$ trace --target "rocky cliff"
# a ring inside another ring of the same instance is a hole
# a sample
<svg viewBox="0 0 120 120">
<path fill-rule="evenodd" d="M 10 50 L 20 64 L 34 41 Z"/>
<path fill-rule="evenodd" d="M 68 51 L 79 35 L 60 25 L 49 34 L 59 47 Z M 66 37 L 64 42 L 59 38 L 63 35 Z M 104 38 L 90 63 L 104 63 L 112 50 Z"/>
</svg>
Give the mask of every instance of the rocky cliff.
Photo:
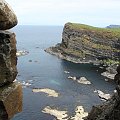
<svg viewBox="0 0 120 120">
<path fill-rule="evenodd" d="M 16 66 L 17 64 L 16 49 L 16 43 L 15 34 L 7 31 L 0 31 L 0 86 L 4 85 L 4 84 L 13 82 L 15 79 L 17 74 L 17 70 Z"/>
<path fill-rule="evenodd" d="M 13 11 L 6 1 L 2 0 L 0 0 L 0 120 L 7 120 L 11 119 L 14 115 L 22 110 L 22 88 L 20 84 L 13 82 L 16 78 L 17 74 L 17 66 L 16 47 L 16 42 L 15 33 L 9 32 L 11 31 L 5 31 L 8 29 L 14 27 L 17 23 L 17 18 Z"/>
<path fill-rule="evenodd" d="M 107 62 L 118 61 L 119 64 L 120 58 L 120 29 L 118 29 L 98 28 L 80 24 L 68 23 L 66 24 L 65 24 L 62 35 L 62 43 L 58 44 L 54 47 L 51 47 L 45 50 L 45 51 L 49 53 L 57 56 L 61 58 L 72 62 L 79 63 L 93 63 L 97 61 L 101 61 L 106 60 Z M 117 73 L 115 76 L 115 80 L 118 85 L 116 88 L 116 92 L 111 99 L 101 105 L 95 106 L 92 109 L 87 118 L 87 120 L 120 120 L 120 64 L 117 69 Z M 113 68 L 109 69 L 111 71 L 112 69 Z"/>
<path fill-rule="evenodd" d="M 119 60 L 120 56 L 120 30 L 118 29 L 97 28 L 91 26 L 80 24 L 70 23 L 66 23 L 68 24 L 65 24 L 62 35 L 62 43 L 58 44 L 54 47 L 49 47 L 51 48 L 46 49 L 46 51 L 63 59 L 74 62 L 79 63 L 85 62 L 86 63 L 92 62 L 98 60 L 108 59 L 115 60 Z"/>
<path fill-rule="evenodd" d="M 118 80 L 118 86 L 116 88 L 117 91 L 116 92 L 111 99 L 101 105 L 95 106 L 93 107 L 87 118 L 87 120 L 120 120 L 120 65 L 117 69 L 117 74 L 115 78 L 117 82 Z"/>
</svg>

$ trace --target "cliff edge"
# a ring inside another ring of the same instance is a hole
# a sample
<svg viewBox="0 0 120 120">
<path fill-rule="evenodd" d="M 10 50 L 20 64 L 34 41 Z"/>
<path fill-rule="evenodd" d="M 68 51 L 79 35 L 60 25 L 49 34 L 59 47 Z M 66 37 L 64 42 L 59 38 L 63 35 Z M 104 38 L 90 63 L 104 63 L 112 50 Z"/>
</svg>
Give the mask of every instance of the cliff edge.
<svg viewBox="0 0 120 120">
<path fill-rule="evenodd" d="M 116 29 L 100 28 L 90 26 L 81 24 L 70 23 L 66 23 L 63 30 L 62 37 L 62 42 L 54 47 L 51 47 L 45 50 L 47 52 L 57 56 L 61 58 L 72 62 L 79 63 L 92 63 L 98 60 L 110 59 L 111 60 L 119 60 L 120 58 L 120 29 Z"/>
</svg>

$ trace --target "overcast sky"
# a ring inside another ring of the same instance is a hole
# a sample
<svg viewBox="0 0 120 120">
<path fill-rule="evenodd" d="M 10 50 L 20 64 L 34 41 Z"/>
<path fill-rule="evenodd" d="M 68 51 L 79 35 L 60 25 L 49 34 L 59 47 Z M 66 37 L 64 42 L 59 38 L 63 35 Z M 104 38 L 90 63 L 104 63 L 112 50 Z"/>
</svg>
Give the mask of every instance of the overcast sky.
<svg viewBox="0 0 120 120">
<path fill-rule="evenodd" d="M 30 25 L 63 25 L 67 22 L 74 22 L 86 24 L 96 26 L 102 27 L 106 26 L 110 24 L 120 24 L 120 0 L 6 0 L 12 7 L 15 12 L 17 15 L 19 22 L 19 24 Z"/>
</svg>

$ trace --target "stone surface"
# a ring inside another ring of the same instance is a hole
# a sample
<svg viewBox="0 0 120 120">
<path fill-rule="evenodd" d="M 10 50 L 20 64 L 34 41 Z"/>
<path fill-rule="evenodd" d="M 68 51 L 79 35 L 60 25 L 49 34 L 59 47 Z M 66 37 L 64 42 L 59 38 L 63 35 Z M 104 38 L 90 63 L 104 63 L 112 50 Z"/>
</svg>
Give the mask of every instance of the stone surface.
<svg viewBox="0 0 120 120">
<path fill-rule="evenodd" d="M 13 84 L 5 85 L 4 87 L 0 87 L 0 120 L 9 120 L 11 118 L 17 113 L 22 111 L 22 87 L 21 85 L 16 83 L 11 83 Z"/>
<path fill-rule="evenodd" d="M 72 62 L 79 63 L 93 63 L 97 60 L 101 60 L 108 59 L 116 60 L 120 59 L 120 32 L 115 33 L 117 32 L 116 31 L 109 29 L 109 30 L 104 28 L 104 29 L 92 27 L 90 26 L 80 24 L 68 23 L 66 24 L 65 24 L 62 35 L 62 43 L 58 44 L 54 47 L 51 47 L 45 50 L 47 52 L 57 56 L 63 59 L 65 59 Z"/>
<path fill-rule="evenodd" d="M 0 31 L 0 86 L 4 85 L 4 84 L 13 82 L 15 79 L 17 75 L 17 70 L 16 66 L 17 64 L 16 49 L 16 43 L 15 34 L 7 31 Z"/>
<path fill-rule="evenodd" d="M 7 2 L 4 0 L 0 0 L 0 30 L 4 30 L 9 29 L 15 26 L 16 24 L 17 26 L 18 20 L 17 22 L 17 18 L 14 12 Z"/>
<path fill-rule="evenodd" d="M 111 99 L 110 99 L 106 102 L 101 105 L 95 106 L 93 106 L 93 107 L 87 118 L 87 120 L 120 120 L 120 82 L 118 82 L 118 86 L 116 87 L 117 93 L 116 91 L 114 95 L 113 95 Z M 117 69 L 118 74 L 116 75 L 118 75 L 116 79 L 119 79 L 120 81 L 120 74 L 119 76 L 120 70 L 120 65 Z"/>
<path fill-rule="evenodd" d="M 117 68 L 117 74 L 115 76 L 115 82 L 120 85 L 120 64 Z"/>
</svg>

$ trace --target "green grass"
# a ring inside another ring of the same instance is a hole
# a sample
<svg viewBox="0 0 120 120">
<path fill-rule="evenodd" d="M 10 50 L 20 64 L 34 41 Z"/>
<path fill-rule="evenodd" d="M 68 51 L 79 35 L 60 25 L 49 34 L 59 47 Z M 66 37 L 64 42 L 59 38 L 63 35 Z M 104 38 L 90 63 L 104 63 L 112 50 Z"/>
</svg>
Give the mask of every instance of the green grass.
<svg viewBox="0 0 120 120">
<path fill-rule="evenodd" d="M 109 65 L 116 64 L 116 65 L 120 64 L 120 61 L 119 60 L 115 60 L 107 59 L 102 61 L 104 62 L 103 63 L 107 65 Z"/>
<path fill-rule="evenodd" d="M 100 28 L 87 25 L 83 24 L 73 23 L 68 23 L 65 25 L 70 25 L 68 26 L 72 29 L 81 30 L 81 29 L 86 30 L 93 32 L 97 32 L 97 33 L 107 37 L 110 38 L 116 38 L 120 37 L 120 28 Z"/>
</svg>

